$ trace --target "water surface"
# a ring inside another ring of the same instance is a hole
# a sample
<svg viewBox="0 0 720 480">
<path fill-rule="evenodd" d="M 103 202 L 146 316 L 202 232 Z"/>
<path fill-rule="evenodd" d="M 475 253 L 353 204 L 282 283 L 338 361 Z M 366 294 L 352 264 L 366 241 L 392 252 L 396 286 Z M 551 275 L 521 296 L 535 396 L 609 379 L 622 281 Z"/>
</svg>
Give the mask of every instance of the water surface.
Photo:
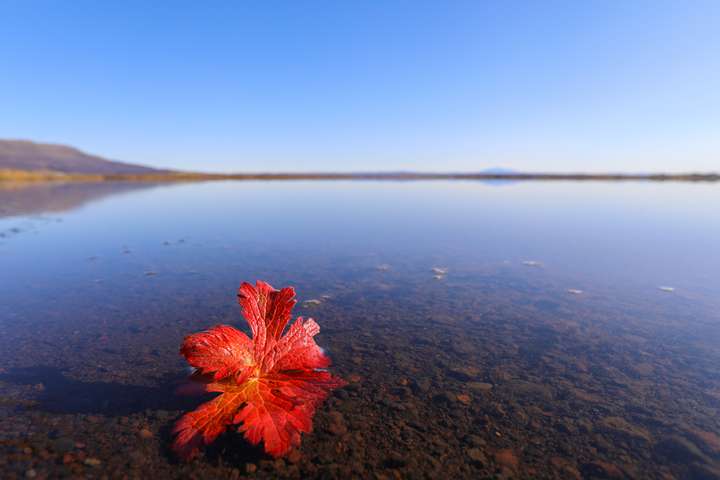
<svg viewBox="0 0 720 480">
<path fill-rule="evenodd" d="M 275 477 L 304 478 L 481 478 L 495 475 L 525 478 L 720 478 L 720 214 L 720 187 L 710 184 L 658 183 L 434 182 L 224 182 L 171 185 L 117 183 L 0 187 L 0 467 L 10 478 L 59 476 L 164 478 Z M 333 370 L 351 382 L 323 405 L 298 454 L 275 462 L 234 434 L 227 434 L 190 465 L 177 462 L 168 448 L 172 423 L 201 400 L 175 396 L 174 389 L 187 370 L 177 350 L 184 335 L 221 323 L 245 326 L 234 300 L 240 281 L 257 279 L 295 287 L 301 300 L 322 299 L 319 306 L 298 306 L 296 313 L 315 317 L 323 329 L 318 339 L 334 361 Z"/>
</svg>

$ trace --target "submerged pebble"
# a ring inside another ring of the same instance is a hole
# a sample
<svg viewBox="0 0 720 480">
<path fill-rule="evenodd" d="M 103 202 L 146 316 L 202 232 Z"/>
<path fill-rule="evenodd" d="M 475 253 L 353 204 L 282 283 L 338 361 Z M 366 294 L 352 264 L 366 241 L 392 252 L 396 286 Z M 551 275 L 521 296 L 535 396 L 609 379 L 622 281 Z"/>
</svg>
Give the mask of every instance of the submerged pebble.
<svg viewBox="0 0 720 480">
<path fill-rule="evenodd" d="M 98 459 L 97 458 L 89 457 L 84 460 L 84 464 L 91 467 L 96 467 L 100 466 L 102 462 Z"/>
<path fill-rule="evenodd" d="M 670 293 L 675 291 L 675 289 L 674 287 L 666 286 L 659 286 L 658 289 L 664 292 L 668 292 Z"/>
</svg>

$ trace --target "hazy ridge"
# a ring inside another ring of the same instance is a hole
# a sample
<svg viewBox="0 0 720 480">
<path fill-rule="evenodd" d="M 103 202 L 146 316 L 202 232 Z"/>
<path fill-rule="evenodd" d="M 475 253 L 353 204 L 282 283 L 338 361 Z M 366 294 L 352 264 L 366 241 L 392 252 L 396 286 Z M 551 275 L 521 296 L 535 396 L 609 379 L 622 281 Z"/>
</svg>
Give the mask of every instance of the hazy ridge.
<svg viewBox="0 0 720 480">
<path fill-rule="evenodd" d="M 63 145 L 40 143 L 24 140 L 0 140 L 0 182 L 84 181 L 157 181 L 254 180 L 580 180 L 701 181 L 720 181 L 720 175 L 716 173 L 694 173 L 670 174 L 662 173 L 640 174 L 608 173 L 604 174 L 568 173 L 526 173 L 498 167 L 472 172 L 438 172 L 434 173 L 412 172 L 359 172 L 351 173 L 329 172 L 296 172 L 215 174 L 199 172 L 184 172 L 157 169 L 140 165 L 109 160 L 99 156 L 86 153 L 73 147 Z"/>
<path fill-rule="evenodd" d="M 73 147 L 57 144 L 38 143 L 25 140 L 0 140 L 0 169 L 7 170 L 38 172 L 56 172 L 66 174 L 81 174 L 102 175 L 117 174 L 126 175 L 167 173 L 169 172 L 139 165 L 109 160 L 102 157 L 86 153 Z"/>
</svg>

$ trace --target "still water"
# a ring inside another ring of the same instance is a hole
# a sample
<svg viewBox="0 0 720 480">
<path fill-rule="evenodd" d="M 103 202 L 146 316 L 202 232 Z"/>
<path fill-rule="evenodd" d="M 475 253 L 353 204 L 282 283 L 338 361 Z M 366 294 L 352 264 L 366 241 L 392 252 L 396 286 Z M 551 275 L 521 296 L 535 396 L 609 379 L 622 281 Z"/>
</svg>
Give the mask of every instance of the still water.
<svg viewBox="0 0 720 480">
<path fill-rule="evenodd" d="M 439 182 L 222 182 L 173 185 L 111 184 L 0 186 L 0 469 L 4 478 L 420 478 L 720 478 L 720 185 L 683 183 Z M 314 432 L 304 436 L 301 450 L 288 458 L 274 461 L 233 433 L 226 434 L 189 465 L 176 460 L 169 448 L 173 422 L 203 400 L 176 396 L 174 389 L 188 371 L 177 350 L 184 336 L 222 322 L 245 328 L 234 298 L 241 280 L 296 287 L 300 302 L 294 313 L 314 317 L 323 328 L 317 340 L 333 359 L 332 370 L 350 382 L 332 395 L 317 412 Z"/>
</svg>

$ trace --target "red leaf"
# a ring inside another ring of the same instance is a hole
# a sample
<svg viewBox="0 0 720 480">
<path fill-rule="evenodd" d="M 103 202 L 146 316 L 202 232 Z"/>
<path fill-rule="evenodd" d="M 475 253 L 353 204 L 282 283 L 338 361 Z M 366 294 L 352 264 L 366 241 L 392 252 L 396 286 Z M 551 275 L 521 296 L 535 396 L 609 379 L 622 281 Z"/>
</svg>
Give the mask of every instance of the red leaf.
<svg viewBox="0 0 720 480">
<path fill-rule="evenodd" d="M 245 317 L 252 331 L 252 340 L 235 328 L 223 324 L 186 337 L 180 351 L 197 371 L 191 377 L 202 390 L 209 392 L 220 392 L 218 396 L 182 417 L 175 426 L 174 450 L 186 460 L 195 456 L 201 446 L 211 443 L 230 426 L 235 424 L 249 442 L 256 445 L 262 440 L 266 452 L 276 457 L 286 455 L 292 447 L 300 445 L 301 434 L 312 431 L 312 418 L 317 407 L 329 394 L 330 390 L 343 386 L 346 382 L 324 370 L 330 364 L 330 360 L 315 342 L 314 337 L 320 330 L 315 320 L 298 318 L 283 336 L 284 331 L 296 302 L 294 288 L 285 288 L 279 291 L 264 282 L 258 281 L 255 286 L 243 282 L 237 295 Z"/>
</svg>

